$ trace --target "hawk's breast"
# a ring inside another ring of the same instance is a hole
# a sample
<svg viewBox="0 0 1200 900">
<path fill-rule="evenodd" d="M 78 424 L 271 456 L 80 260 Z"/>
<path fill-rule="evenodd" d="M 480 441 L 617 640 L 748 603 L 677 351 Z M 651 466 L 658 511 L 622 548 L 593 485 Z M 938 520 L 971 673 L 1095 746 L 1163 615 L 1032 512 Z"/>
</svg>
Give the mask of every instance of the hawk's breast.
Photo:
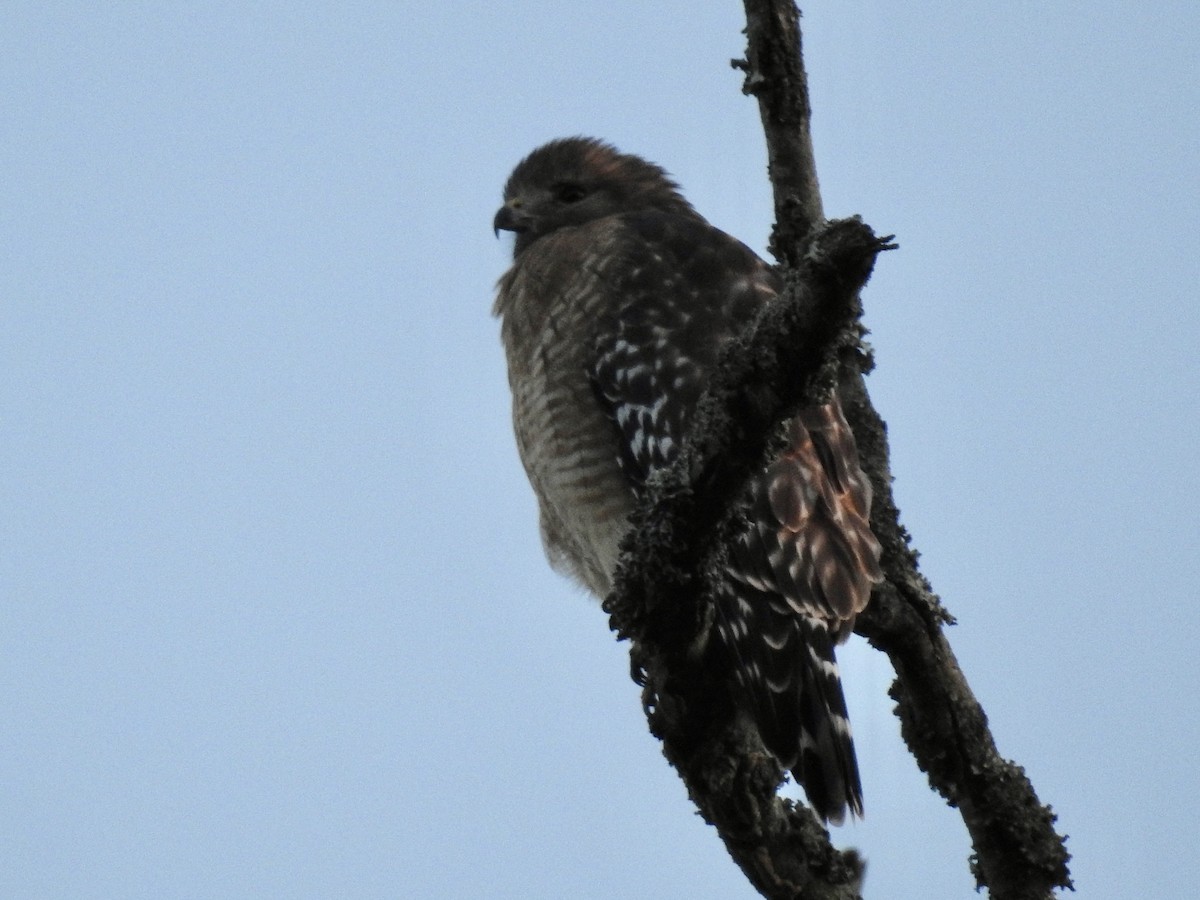
<svg viewBox="0 0 1200 900">
<path fill-rule="evenodd" d="M 616 228 L 602 220 L 545 236 L 528 248 L 502 280 L 496 306 L 503 318 L 502 333 L 513 396 L 513 417 L 519 453 L 539 500 L 542 535 L 550 560 L 602 598 L 607 593 L 634 498 L 619 465 L 615 426 L 597 400 L 589 374 L 595 361 L 595 336 L 602 322 L 611 314 L 614 301 L 603 261 L 611 259 Z"/>
</svg>

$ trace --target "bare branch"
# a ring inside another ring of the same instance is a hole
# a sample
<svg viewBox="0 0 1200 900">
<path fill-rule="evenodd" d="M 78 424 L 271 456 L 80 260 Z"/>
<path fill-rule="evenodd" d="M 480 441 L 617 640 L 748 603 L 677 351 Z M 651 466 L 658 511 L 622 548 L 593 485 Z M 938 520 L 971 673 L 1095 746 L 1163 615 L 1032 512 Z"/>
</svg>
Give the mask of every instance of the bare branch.
<svg viewBox="0 0 1200 900">
<path fill-rule="evenodd" d="M 734 66 L 746 72 L 742 91 L 757 98 L 767 143 L 769 176 L 773 187 L 776 222 L 770 242 L 771 253 L 785 266 L 797 267 L 806 239 L 824 218 L 810 127 L 811 112 L 801 46 L 799 11 L 793 3 L 774 0 L 744 0 L 748 42 L 746 59 L 733 61 Z"/>
<path fill-rule="evenodd" d="M 898 676 L 889 693 L 895 701 L 904 739 L 933 788 L 960 811 L 975 848 L 970 865 L 979 887 L 987 887 L 993 900 L 1038 900 L 1053 897 L 1055 887 L 1072 888 L 1064 837 L 1055 832 L 1053 810 L 1041 804 L 1023 769 L 998 754 L 984 711 L 972 693 L 942 630 L 952 621 L 918 568 L 891 494 L 884 424 L 871 405 L 860 375 L 842 381 L 842 398 L 847 417 L 856 433 L 862 465 L 872 479 L 876 493 L 871 525 L 884 547 L 883 565 L 886 577 L 855 629 L 888 655 Z"/>
<path fill-rule="evenodd" d="M 768 435 L 792 410 L 822 401 L 836 380 L 876 495 L 871 524 L 884 547 L 885 580 L 858 621 L 857 631 L 889 656 L 898 675 L 892 690 L 905 741 L 934 788 L 960 810 L 974 845 L 972 872 L 995 900 L 1053 897 L 1054 887 L 1071 887 L 1064 839 L 1054 832 L 1054 814 L 1040 803 L 1021 768 L 999 756 L 982 713 L 941 630 L 952 621 L 922 575 L 893 501 L 884 424 L 872 407 L 861 375 L 872 363 L 861 342 L 859 293 L 879 251 L 889 246 L 858 220 L 824 223 L 811 142 L 807 88 L 800 51 L 799 15 L 791 0 L 746 0 L 748 57 L 733 64 L 746 72 L 744 91 L 757 97 L 764 126 L 777 216 L 771 247 L 787 275 L 788 290 L 765 310 L 748 334 L 724 355 L 677 464 L 650 483 L 625 542 L 616 588 L 605 603 L 613 630 L 633 641 L 631 657 L 652 731 L 687 785 L 692 798 L 761 895 L 771 898 L 858 898 L 864 864 L 855 851 L 838 851 L 810 811 L 776 796 L 783 773 L 734 704 L 723 678 L 706 670 L 698 648 L 710 632 L 712 612 L 706 586 L 724 551 L 731 501 L 766 460 Z"/>
<path fill-rule="evenodd" d="M 888 655 L 898 675 L 892 689 L 906 742 L 933 787 L 960 810 L 975 849 L 971 865 L 979 887 L 988 887 L 993 900 L 1052 897 L 1054 887 L 1071 887 L 1065 839 L 1055 832 L 1053 811 L 1041 804 L 1022 769 L 999 755 L 982 709 L 972 693 L 941 628 L 952 622 L 919 569 L 892 495 L 885 426 L 871 404 L 861 374 L 848 370 L 843 376 L 842 394 L 847 416 L 856 434 L 862 465 L 871 476 L 876 493 L 871 525 L 884 547 L 883 564 L 888 580 L 879 588 L 855 629 Z M 810 108 L 800 48 L 799 15 L 792 0 L 745 0 L 748 41 L 745 90 L 757 97 L 766 135 L 777 217 L 771 248 L 783 266 L 793 267 L 822 211 L 809 127 Z"/>
</svg>

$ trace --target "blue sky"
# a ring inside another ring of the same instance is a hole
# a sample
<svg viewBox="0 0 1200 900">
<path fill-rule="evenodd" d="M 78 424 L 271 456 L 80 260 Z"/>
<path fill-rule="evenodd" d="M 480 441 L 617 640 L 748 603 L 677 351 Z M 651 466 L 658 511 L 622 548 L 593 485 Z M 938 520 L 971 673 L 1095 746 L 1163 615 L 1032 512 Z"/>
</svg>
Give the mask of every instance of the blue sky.
<svg viewBox="0 0 1200 900">
<path fill-rule="evenodd" d="M 757 111 L 727 61 L 743 53 L 741 4 L 615 0 L 599 15 L 591 5 L 527 1 L 425 4 L 4 4 L 0 9 L 0 424 L 0 896 L 19 898 L 438 897 L 718 898 L 753 896 L 648 736 L 625 656 L 595 604 L 549 571 L 538 547 L 533 502 L 514 451 L 492 293 L 510 248 L 489 229 L 504 178 L 521 155 L 552 136 L 590 133 L 664 164 L 710 221 L 762 249 L 772 220 Z M 818 163 L 828 215 L 860 214 L 902 246 L 881 260 L 864 300 L 879 365 L 869 387 L 890 428 L 897 496 L 928 575 L 960 623 L 949 635 L 1006 755 L 1021 762 L 1069 835 L 1080 897 L 1185 896 L 1200 875 L 1192 811 L 1200 786 L 1190 751 L 1198 735 L 1197 507 L 1200 173 L 1200 6 L 1113 3 L 808 3 L 804 21 Z M 865 781 L 867 819 L 834 835 L 869 856 L 868 897 L 972 897 L 961 820 L 928 790 L 897 736 L 886 661 L 855 639 L 841 656 Z"/>
</svg>

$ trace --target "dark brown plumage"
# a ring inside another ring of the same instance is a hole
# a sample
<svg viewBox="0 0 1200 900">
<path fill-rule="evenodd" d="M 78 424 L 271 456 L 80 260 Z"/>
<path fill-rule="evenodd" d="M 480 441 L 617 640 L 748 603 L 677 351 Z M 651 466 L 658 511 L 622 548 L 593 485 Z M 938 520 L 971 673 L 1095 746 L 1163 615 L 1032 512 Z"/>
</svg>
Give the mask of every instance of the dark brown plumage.
<svg viewBox="0 0 1200 900">
<path fill-rule="evenodd" d="M 640 487 L 655 470 L 673 460 L 721 348 L 781 286 L 777 273 L 744 245 L 710 225 L 689 205 L 662 168 L 589 138 L 570 138 L 549 143 L 527 156 L 510 175 L 493 227 L 516 232 L 513 265 L 501 279 L 494 311 L 502 320 L 518 448 L 539 502 L 543 541 L 552 564 L 603 598 L 609 590 L 627 520 Z M 804 411 L 786 423 L 786 450 L 753 482 L 744 499 L 748 523 L 732 549 L 725 580 L 715 589 L 720 647 L 766 745 L 797 778 L 819 815 L 840 822 L 846 809 L 862 815 L 861 787 L 833 647 L 847 635 L 879 579 L 879 546 L 869 529 L 870 485 L 858 464 L 855 442 L 836 398 L 829 405 Z"/>
</svg>

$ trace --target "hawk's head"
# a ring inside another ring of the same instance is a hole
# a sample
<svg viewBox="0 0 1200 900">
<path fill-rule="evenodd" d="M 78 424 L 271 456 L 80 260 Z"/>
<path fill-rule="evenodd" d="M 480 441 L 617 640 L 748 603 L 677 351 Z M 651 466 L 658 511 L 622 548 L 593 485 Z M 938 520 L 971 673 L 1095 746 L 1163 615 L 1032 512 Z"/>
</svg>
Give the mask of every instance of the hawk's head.
<svg viewBox="0 0 1200 900">
<path fill-rule="evenodd" d="M 666 212 L 694 215 L 694 211 L 662 168 L 636 156 L 622 153 L 603 141 L 580 136 L 552 141 L 533 151 L 517 165 L 505 185 L 503 205 L 494 218 L 494 229 L 516 232 L 514 256 L 518 255 L 538 238 L 563 227 L 575 226 L 614 214 L 656 210 Z"/>
</svg>

